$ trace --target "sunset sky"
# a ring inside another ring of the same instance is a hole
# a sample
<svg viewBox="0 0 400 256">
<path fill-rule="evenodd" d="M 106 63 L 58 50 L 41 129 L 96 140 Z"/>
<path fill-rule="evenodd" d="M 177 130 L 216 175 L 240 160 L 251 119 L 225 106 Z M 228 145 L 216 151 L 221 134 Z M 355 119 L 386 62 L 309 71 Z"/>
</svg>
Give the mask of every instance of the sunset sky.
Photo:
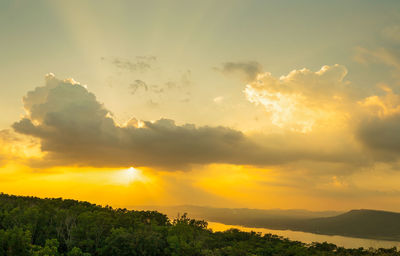
<svg viewBox="0 0 400 256">
<path fill-rule="evenodd" d="M 189 204 L 219 207 L 276 208 L 297 208 L 313 210 L 343 210 L 364 208 L 400 211 L 400 0 L 342 0 L 331 1 L 309 0 L 241 0 L 77 1 L 6 1 L 0 1 L 0 192 L 21 195 L 71 198 L 120 207 L 143 205 L 170 205 Z"/>
</svg>

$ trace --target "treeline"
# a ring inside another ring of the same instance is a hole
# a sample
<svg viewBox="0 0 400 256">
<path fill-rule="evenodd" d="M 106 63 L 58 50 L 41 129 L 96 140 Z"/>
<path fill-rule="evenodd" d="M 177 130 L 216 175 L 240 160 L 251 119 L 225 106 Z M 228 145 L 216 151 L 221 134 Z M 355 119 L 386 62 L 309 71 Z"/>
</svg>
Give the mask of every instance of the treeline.
<svg viewBox="0 0 400 256">
<path fill-rule="evenodd" d="M 124 209 L 115 209 L 73 200 L 53 199 L 41 199 L 33 197 L 23 197 L 0 194 L 0 256 L 112 256 L 142 255 L 147 256 L 165 255 L 176 256 L 203 256 L 254 255 L 305 255 L 400 255 L 396 248 L 388 249 L 347 249 L 328 243 L 320 243 L 306 244 L 290 240 L 271 234 L 262 235 L 254 232 L 244 232 L 234 229 L 223 232 L 213 232 L 207 228 L 207 222 L 187 218 L 185 214 L 171 221 L 163 214 L 153 211 L 132 211 Z"/>
</svg>

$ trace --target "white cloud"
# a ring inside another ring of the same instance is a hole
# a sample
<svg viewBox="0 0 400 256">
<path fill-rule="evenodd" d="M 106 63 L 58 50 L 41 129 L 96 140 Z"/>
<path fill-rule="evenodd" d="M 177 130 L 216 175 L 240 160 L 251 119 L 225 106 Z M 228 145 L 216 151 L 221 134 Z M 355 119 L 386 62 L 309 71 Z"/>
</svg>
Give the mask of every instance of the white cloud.
<svg viewBox="0 0 400 256">
<path fill-rule="evenodd" d="M 324 66 L 318 71 L 314 72 L 307 69 L 295 70 L 291 71 L 288 75 L 277 78 L 270 73 L 263 73 L 258 75 L 256 80 L 246 85 L 246 87 L 244 91 L 249 101 L 265 107 L 266 111 L 270 114 L 271 122 L 279 127 L 301 132 L 310 132 L 316 124 L 331 121 L 333 115 L 337 117 L 340 106 L 338 103 L 344 101 L 346 96 L 347 84 L 344 80 L 348 70 L 343 66 L 337 64 L 332 66 Z"/>
</svg>

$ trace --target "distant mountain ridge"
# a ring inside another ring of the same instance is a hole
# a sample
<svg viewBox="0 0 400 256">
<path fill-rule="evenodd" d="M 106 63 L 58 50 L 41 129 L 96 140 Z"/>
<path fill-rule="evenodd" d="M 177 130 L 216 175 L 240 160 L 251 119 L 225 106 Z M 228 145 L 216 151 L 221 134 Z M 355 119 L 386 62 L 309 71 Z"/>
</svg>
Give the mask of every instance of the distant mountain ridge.
<svg viewBox="0 0 400 256">
<path fill-rule="evenodd" d="M 269 210 L 238 208 L 234 209 L 226 208 L 218 208 L 201 206 L 181 205 L 182 206 L 159 207 L 154 207 L 147 206 L 147 209 L 154 209 L 161 210 L 171 217 L 175 217 L 179 214 L 187 213 L 192 217 L 209 221 L 218 222 L 229 225 L 239 225 L 247 227 L 260 228 L 267 228 L 271 229 L 300 231 L 326 235 L 338 235 L 351 237 L 387 240 L 400 241 L 400 213 L 386 211 L 365 209 L 353 210 L 346 212 L 324 211 L 316 212 L 304 210 L 285 210 L 275 209 Z"/>
<path fill-rule="evenodd" d="M 245 214 L 247 216 L 257 217 L 261 217 L 265 218 L 267 216 L 271 217 L 290 218 L 298 218 L 325 217 L 329 217 L 338 215 L 344 212 L 334 211 L 312 211 L 301 209 L 262 209 L 240 208 L 220 208 L 204 206 L 186 205 L 179 205 L 177 206 L 146 206 L 132 207 L 130 208 L 149 209 L 163 209 L 165 213 L 166 213 L 172 217 L 174 217 L 179 213 L 181 214 L 185 212 L 192 215 L 200 215 L 217 216 L 221 215 L 225 216 L 227 214 L 240 216 Z"/>
<path fill-rule="evenodd" d="M 296 230 L 322 234 L 335 235 L 339 235 L 355 237 L 388 240 L 400 241 L 400 213 L 384 211 L 364 209 L 354 210 L 332 217 L 318 218 L 306 220 L 291 227 L 291 229 Z"/>
</svg>

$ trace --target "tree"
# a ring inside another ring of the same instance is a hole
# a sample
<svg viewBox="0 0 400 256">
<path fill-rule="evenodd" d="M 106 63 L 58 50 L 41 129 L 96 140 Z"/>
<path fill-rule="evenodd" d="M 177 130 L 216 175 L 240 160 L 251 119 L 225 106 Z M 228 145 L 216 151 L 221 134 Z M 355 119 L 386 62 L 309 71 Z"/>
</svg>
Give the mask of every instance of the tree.
<svg viewBox="0 0 400 256">
<path fill-rule="evenodd" d="M 59 256 L 58 250 L 59 242 L 58 243 L 57 239 L 49 239 L 45 241 L 45 246 L 40 248 L 37 250 L 33 252 L 33 256 Z"/>
<path fill-rule="evenodd" d="M 14 228 L 6 230 L 0 230 L 0 255 L 11 256 L 30 256 L 30 250 L 31 246 L 30 242 L 31 238 L 31 235 L 29 231 L 25 231 L 21 228 L 14 227 Z"/>
</svg>

